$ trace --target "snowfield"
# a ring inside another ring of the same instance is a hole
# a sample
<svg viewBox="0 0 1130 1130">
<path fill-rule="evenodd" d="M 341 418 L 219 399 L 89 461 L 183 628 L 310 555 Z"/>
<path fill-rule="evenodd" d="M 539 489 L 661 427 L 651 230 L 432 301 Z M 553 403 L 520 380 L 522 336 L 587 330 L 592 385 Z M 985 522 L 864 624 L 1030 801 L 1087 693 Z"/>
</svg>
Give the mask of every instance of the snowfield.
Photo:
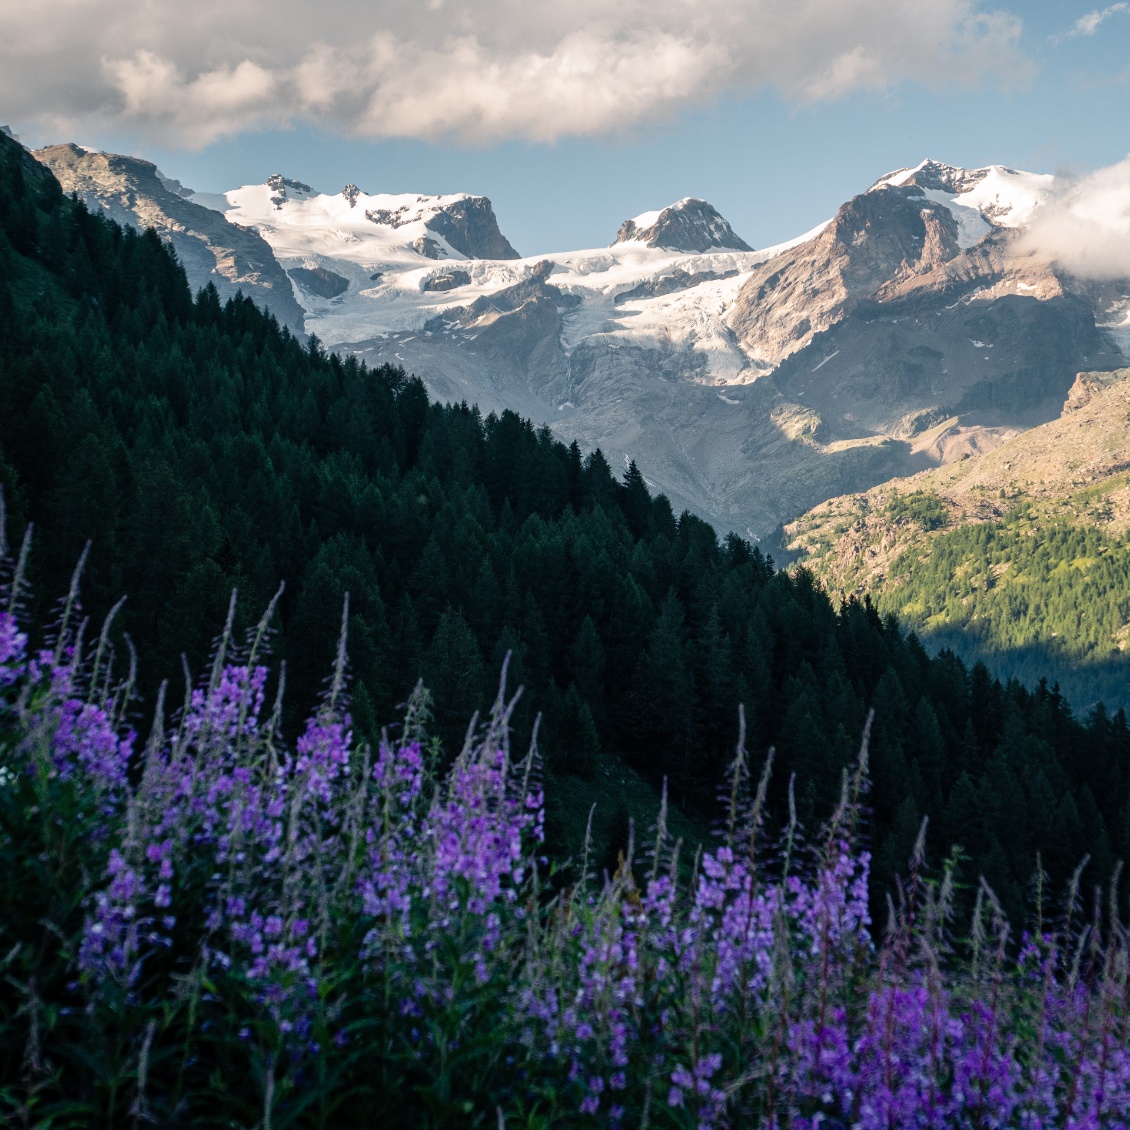
<svg viewBox="0 0 1130 1130">
<path fill-rule="evenodd" d="M 724 249 L 703 253 L 671 251 L 633 240 L 607 247 L 508 260 L 471 259 L 454 248 L 427 223 L 464 196 L 333 194 L 314 193 L 290 180 L 281 194 L 268 184 L 247 185 L 220 195 L 199 193 L 191 199 L 223 213 L 230 222 L 261 232 L 285 270 L 321 268 L 348 281 L 348 289 L 337 297 L 321 297 L 294 281 L 295 296 L 307 312 L 306 329 L 331 347 L 389 335 L 423 331 L 425 324 L 447 309 L 460 307 L 529 279 L 547 261 L 553 265 L 548 282 L 582 301 L 565 314 L 562 344 L 566 352 L 594 335 L 640 347 L 695 350 L 706 355 L 708 379 L 716 383 L 746 382 L 761 375 L 738 346 L 724 318 L 753 267 L 821 233 L 827 222 L 786 243 L 747 253 Z M 668 293 L 616 301 L 618 297 L 643 286 L 686 275 L 690 278 Z M 443 290 L 428 287 L 459 271 L 469 280 Z M 652 226 L 661 213 L 657 210 L 634 217 L 640 230 Z M 423 240 L 433 241 L 432 258 L 418 248 Z M 374 222 L 374 215 L 393 222 Z"/>
</svg>

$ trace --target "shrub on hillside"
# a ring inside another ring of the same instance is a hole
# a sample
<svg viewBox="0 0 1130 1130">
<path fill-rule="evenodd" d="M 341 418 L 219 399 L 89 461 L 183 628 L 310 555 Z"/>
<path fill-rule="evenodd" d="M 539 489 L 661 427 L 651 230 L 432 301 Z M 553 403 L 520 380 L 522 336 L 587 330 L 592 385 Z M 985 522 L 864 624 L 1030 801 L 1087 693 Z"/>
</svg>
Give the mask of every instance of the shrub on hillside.
<svg viewBox="0 0 1130 1130">
<path fill-rule="evenodd" d="M 897 522 L 905 521 L 919 524 L 925 531 L 932 531 L 949 525 L 949 511 L 943 499 L 932 492 L 918 490 L 905 495 L 899 495 L 896 491 L 887 508 L 888 515 Z"/>
</svg>

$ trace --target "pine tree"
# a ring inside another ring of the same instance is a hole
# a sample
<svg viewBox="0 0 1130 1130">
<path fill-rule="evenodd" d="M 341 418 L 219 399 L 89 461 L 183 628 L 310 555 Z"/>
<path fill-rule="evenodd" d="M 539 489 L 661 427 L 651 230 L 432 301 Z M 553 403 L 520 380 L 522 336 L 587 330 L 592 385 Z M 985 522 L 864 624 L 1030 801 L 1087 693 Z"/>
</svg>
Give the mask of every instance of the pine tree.
<svg viewBox="0 0 1130 1130">
<path fill-rule="evenodd" d="M 478 645 L 461 613 L 449 607 L 443 612 L 425 656 L 423 674 L 425 684 L 434 696 L 435 725 L 449 759 L 455 756 L 461 748 L 468 723 L 472 715 L 483 707 L 485 671 Z"/>
</svg>

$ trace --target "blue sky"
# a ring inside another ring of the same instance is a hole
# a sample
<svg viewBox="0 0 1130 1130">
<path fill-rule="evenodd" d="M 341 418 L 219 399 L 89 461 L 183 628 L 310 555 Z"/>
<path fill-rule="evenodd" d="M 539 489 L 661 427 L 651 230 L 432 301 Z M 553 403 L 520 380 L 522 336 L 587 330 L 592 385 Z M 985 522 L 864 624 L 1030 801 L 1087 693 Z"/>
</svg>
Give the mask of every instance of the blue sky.
<svg viewBox="0 0 1130 1130">
<path fill-rule="evenodd" d="M 1130 6 L 1119 5 L 1089 34 L 1067 35 L 1079 19 L 1104 9 L 1074 0 L 1040 0 L 1002 6 L 1020 19 L 1020 30 L 999 65 L 983 58 L 971 80 L 950 82 L 943 59 L 920 82 L 898 70 L 898 41 L 886 49 L 884 78 L 829 97 L 810 98 L 797 69 L 749 91 L 733 81 L 716 92 L 659 100 L 655 113 L 627 112 L 622 126 L 608 119 L 545 141 L 535 136 L 542 125 L 502 123 L 486 138 L 458 124 L 435 137 L 359 137 L 347 114 L 312 122 L 309 115 L 294 114 L 283 129 L 255 118 L 215 139 L 185 138 L 174 117 L 149 116 L 127 101 L 128 112 L 40 119 L 7 115 L 31 144 L 70 139 L 151 158 L 168 174 L 199 190 L 217 191 L 279 171 L 332 192 L 351 180 L 367 191 L 476 192 L 491 197 L 504 232 L 523 254 L 607 244 L 624 218 L 690 194 L 711 200 L 754 247 L 775 243 L 806 231 L 882 173 L 929 156 L 970 167 L 995 162 L 1040 171 L 1083 172 L 1121 160 L 1130 150 Z"/>
</svg>

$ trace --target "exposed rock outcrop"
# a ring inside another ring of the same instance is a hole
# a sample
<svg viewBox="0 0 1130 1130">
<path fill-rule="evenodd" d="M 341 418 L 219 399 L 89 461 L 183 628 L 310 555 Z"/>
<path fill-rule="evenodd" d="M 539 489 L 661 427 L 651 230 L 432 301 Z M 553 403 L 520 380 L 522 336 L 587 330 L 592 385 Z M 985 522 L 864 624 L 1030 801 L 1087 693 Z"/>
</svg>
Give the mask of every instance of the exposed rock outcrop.
<svg viewBox="0 0 1130 1130">
<path fill-rule="evenodd" d="M 468 285 L 471 281 L 470 276 L 466 271 L 455 269 L 439 272 L 426 278 L 421 285 L 421 290 L 425 292 L 444 292 Z"/>
<path fill-rule="evenodd" d="M 290 282 L 266 241 L 257 233 L 229 223 L 222 215 L 192 202 L 166 186 L 154 164 L 140 159 L 86 150 L 70 143 L 37 150 L 33 156 L 54 174 L 67 194 L 75 193 L 93 210 L 136 228 L 154 227 L 163 238 L 170 240 L 194 290 L 213 282 L 224 300 L 240 291 L 265 307 L 296 334 L 303 334 L 304 312 L 296 300 Z M 295 184 L 280 178 L 279 192 Z"/>
<path fill-rule="evenodd" d="M 272 192 L 270 199 L 276 209 L 281 209 L 289 198 L 288 189 L 302 195 L 310 194 L 312 190 L 310 186 L 298 181 L 287 178 L 277 173 L 268 177 L 266 184 Z"/>
<path fill-rule="evenodd" d="M 324 299 L 330 299 L 345 293 L 349 286 L 349 280 L 325 268 L 316 267 L 312 268 L 292 268 L 286 273 L 308 292 Z"/>
<path fill-rule="evenodd" d="M 626 241 L 640 241 L 651 247 L 658 247 L 670 250 L 701 253 L 714 249 L 752 251 L 751 247 L 735 233 L 728 222 L 706 201 L 693 198 L 686 198 L 653 214 L 624 221 L 612 246 Z"/>
<path fill-rule="evenodd" d="M 1091 371 L 1078 373 L 1075 381 L 1069 391 L 1063 410 L 1064 414 L 1081 411 L 1111 387 L 1130 378 L 1130 369 L 1119 369 L 1108 372 L 1097 372 Z"/>
<path fill-rule="evenodd" d="M 427 226 L 446 241 L 452 248 L 468 258 L 506 260 L 519 259 L 519 254 L 500 231 L 490 199 L 483 196 L 466 196 L 444 206 L 427 220 Z"/>
<path fill-rule="evenodd" d="M 690 273 L 680 268 L 676 268 L 656 279 L 646 280 L 635 287 L 617 294 L 613 301 L 617 305 L 640 299 L 656 297 L 688 289 L 709 281 L 718 281 L 737 276 L 738 272 L 734 270 L 719 272 L 708 270 Z"/>
<path fill-rule="evenodd" d="M 418 253 L 427 258 L 436 260 L 445 257 L 446 253 L 440 246 L 437 241 L 429 237 L 421 236 L 412 242 L 411 247 Z"/>
<path fill-rule="evenodd" d="M 727 320 L 748 354 L 769 371 L 785 394 L 817 410 L 833 435 L 843 438 L 879 433 L 902 437 L 906 420 L 922 413 L 961 418 L 960 427 L 1003 429 L 1041 424 L 1058 414 L 1080 363 L 1113 368 L 1125 361 L 1097 324 L 1094 298 L 1048 263 L 1023 250 L 1016 231 L 984 222 L 985 234 L 973 244 L 944 197 L 932 199 L 925 193 L 968 194 L 988 176 L 987 170 L 965 171 L 929 161 L 914 172 L 894 175 L 906 183 L 878 185 L 847 202 L 821 233 L 755 269 L 739 293 Z M 949 441 L 931 450 L 948 458 L 962 446 Z"/>
</svg>

